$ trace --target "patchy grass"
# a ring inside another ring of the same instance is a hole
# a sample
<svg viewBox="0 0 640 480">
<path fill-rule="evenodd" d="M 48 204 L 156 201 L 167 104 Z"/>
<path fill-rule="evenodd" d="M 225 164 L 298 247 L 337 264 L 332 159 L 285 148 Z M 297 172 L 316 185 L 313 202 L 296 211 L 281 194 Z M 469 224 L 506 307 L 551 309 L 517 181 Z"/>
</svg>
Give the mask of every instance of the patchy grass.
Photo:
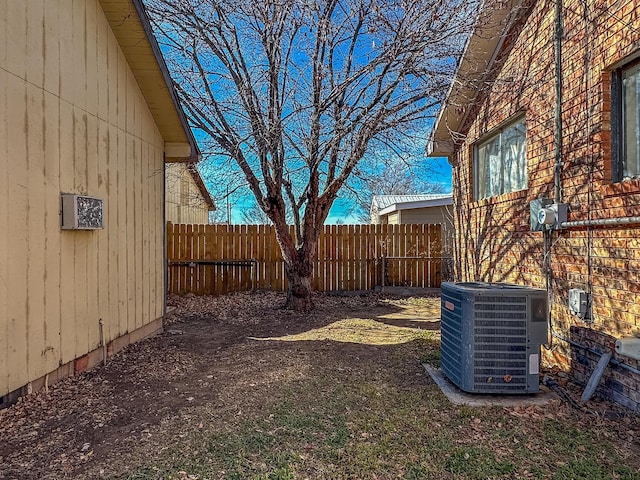
<svg viewBox="0 0 640 480">
<path fill-rule="evenodd" d="M 557 400 L 544 407 L 477 408 L 451 405 L 422 369 L 421 362 L 439 363 L 438 327 L 439 298 L 403 299 L 318 297 L 318 310 L 306 316 L 275 309 L 281 297 L 265 295 L 175 300 L 179 309 L 170 333 L 131 349 L 121 361 L 116 359 L 64 398 L 56 397 L 55 409 L 67 403 L 68 417 L 56 411 L 38 417 L 31 408 L 11 419 L 23 431 L 39 428 L 41 456 L 34 455 L 29 437 L 0 462 L 0 478 L 56 478 L 110 478 L 122 480 L 289 479 L 640 479 L 640 423 L 635 415 L 612 420 L 577 413 Z M 87 438 L 77 424 L 87 410 L 93 419 L 100 415 L 101 428 L 93 424 L 94 438 Z M 85 442 L 91 444 L 91 457 L 72 464 Z M 64 464 L 46 462 L 62 454 L 54 449 L 76 444 L 63 452 Z M 613 409 L 612 405 L 595 402 L 593 410 Z M 81 392 L 95 392 L 89 407 Z M 24 459 L 30 454 L 34 457 L 26 470 Z M 108 395 L 98 394 L 108 385 Z"/>
<path fill-rule="evenodd" d="M 279 392 L 279 398 L 265 399 L 264 409 L 235 419 L 222 431 L 203 433 L 176 445 L 176 454 L 166 455 L 121 479 L 212 478 L 239 479 L 349 478 L 358 479 L 419 479 L 442 478 L 475 480 L 525 478 L 577 479 L 638 478 L 637 458 L 619 456 L 608 441 L 599 438 L 601 425 L 590 425 L 555 403 L 550 414 L 535 406 L 519 411 L 500 408 L 483 409 L 453 406 L 434 388 L 409 388 L 389 382 L 353 375 L 350 382 L 337 382 L 335 377 L 327 375 Z"/>
</svg>

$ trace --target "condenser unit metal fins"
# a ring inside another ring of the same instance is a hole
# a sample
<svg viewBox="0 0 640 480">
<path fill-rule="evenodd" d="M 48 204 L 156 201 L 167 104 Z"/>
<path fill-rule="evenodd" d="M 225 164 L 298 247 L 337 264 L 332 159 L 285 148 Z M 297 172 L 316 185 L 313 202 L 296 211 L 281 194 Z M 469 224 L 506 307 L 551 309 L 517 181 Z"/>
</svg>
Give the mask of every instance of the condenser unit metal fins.
<svg viewBox="0 0 640 480">
<path fill-rule="evenodd" d="M 467 392 L 513 394 L 536 393 L 539 388 L 538 370 L 540 354 L 540 345 L 547 341 L 546 304 L 547 300 L 546 291 L 516 285 L 470 282 L 466 283 L 442 283 L 441 333 L 441 367 L 446 376 L 461 389 Z"/>
</svg>

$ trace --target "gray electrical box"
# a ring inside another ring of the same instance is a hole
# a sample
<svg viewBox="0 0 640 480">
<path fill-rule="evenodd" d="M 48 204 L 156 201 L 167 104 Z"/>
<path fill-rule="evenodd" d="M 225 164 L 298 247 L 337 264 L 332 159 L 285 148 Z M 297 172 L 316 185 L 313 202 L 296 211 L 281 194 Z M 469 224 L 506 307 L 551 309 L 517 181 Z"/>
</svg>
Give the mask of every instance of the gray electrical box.
<svg viewBox="0 0 640 480">
<path fill-rule="evenodd" d="M 584 319 L 587 317 L 588 305 L 588 298 L 587 294 L 584 290 L 575 288 L 569 290 L 569 308 L 571 313 L 577 316 L 582 319 Z"/>
<path fill-rule="evenodd" d="M 61 196 L 61 229 L 66 230 L 94 230 L 103 228 L 103 200 L 98 198 L 73 194 L 67 194 L 63 193 Z"/>
<path fill-rule="evenodd" d="M 539 389 L 540 346 L 548 341 L 548 296 L 545 290 L 510 284 L 494 284 L 479 282 L 453 283 L 444 282 L 441 287 L 441 367 L 444 374 L 462 390 L 473 393 L 518 394 L 536 393 Z"/>
<path fill-rule="evenodd" d="M 563 203 L 554 203 L 549 199 L 537 199 L 530 202 L 530 225 L 532 231 L 558 230 L 564 228 L 562 224 L 567 221 L 568 215 L 568 205 Z"/>
<path fill-rule="evenodd" d="M 538 221 L 547 225 L 549 229 L 556 230 L 566 228 L 561 225 L 568 220 L 568 204 L 554 203 L 544 208 L 538 213 Z"/>
</svg>

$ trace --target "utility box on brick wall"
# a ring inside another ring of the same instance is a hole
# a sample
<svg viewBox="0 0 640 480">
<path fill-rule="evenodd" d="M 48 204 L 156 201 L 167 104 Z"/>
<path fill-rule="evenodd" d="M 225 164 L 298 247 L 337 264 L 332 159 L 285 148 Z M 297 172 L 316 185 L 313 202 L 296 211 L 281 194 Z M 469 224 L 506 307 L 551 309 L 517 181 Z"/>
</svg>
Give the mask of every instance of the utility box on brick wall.
<svg viewBox="0 0 640 480">
<path fill-rule="evenodd" d="M 530 227 L 532 231 L 543 231 L 548 229 L 545 224 L 540 222 L 539 217 L 539 212 L 544 208 L 552 204 L 553 202 L 551 199 L 542 198 L 538 199 L 530 201 Z"/>
</svg>

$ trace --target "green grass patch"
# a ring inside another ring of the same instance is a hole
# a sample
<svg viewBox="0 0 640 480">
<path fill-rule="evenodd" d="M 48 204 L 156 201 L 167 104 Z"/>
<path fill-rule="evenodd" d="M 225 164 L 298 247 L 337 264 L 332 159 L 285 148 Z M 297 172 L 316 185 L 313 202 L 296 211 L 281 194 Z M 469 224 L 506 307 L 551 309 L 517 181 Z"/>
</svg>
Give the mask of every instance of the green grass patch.
<svg viewBox="0 0 640 480">
<path fill-rule="evenodd" d="M 452 474 L 457 478 L 462 477 L 475 480 L 482 480 L 490 478 L 507 478 L 517 470 L 513 463 L 504 461 L 498 461 L 495 457 L 493 452 L 487 448 L 481 447 L 465 446 L 467 447 L 459 447 L 449 454 L 444 466 L 446 471 Z"/>
<path fill-rule="evenodd" d="M 407 391 L 392 383 L 371 379 L 331 388 L 330 383 L 315 379 L 313 385 L 320 390 L 307 390 L 298 386 L 287 392 L 287 399 L 265 406 L 258 418 L 246 418 L 232 424 L 224 431 L 202 433 L 164 453 L 159 463 L 142 466 L 124 479 L 131 480 L 183 479 L 181 471 L 200 479 L 286 479 L 307 478 L 330 479 L 348 478 L 357 479 L 447 479 L 474 480 L 524 478 L 590 480 L 614 478 L 628 480 L 638 478 L 638 470 L 624 462 L 609 445 L 592 432 L 579 429 L 558 420 L 517 418 L 500 408 L 481 409 L 465 406 L 453 406 L 435 390 L 427 388 Z"/>
<path fill-rule="evenodd" d="M 636 480 L 640 478 L 638 470 L 619 465 L 603 465 L 591 458 L 581 458 L 579 459 L 573 459 L 566 463 L 559 466 L 553 475 L 553 480 L 607 480 L 611 479 L 622 480 Z"/>
</svg>

